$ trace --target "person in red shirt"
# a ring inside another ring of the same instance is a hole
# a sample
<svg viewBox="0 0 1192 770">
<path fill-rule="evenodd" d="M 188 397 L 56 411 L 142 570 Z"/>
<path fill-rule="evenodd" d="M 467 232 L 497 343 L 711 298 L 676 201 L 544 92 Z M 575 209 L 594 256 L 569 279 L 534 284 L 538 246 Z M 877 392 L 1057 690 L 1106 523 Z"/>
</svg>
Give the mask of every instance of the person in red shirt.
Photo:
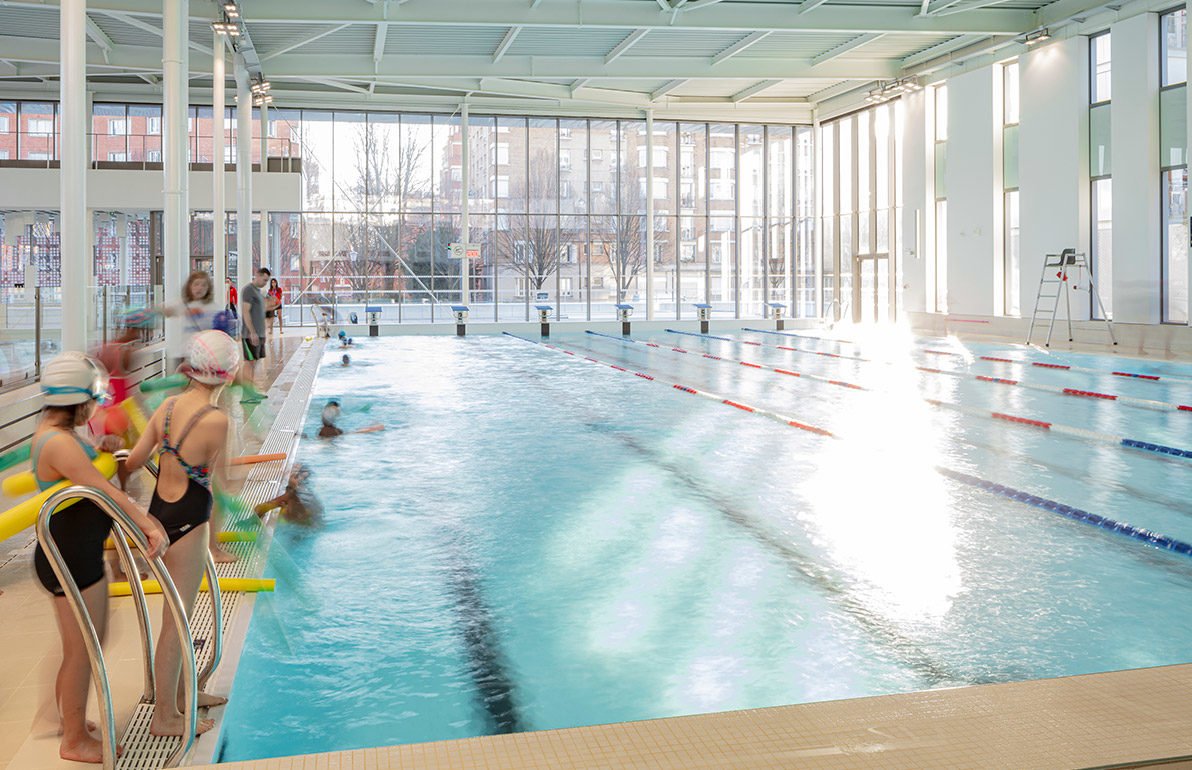
<svg viewBox="0 0 1192 770">
<path fill-rule="evenodd" d="M 268 333 L 272 335 L 274 319 L 276 319 L 280 331 L 284 332 L 284 325 L 282 321 L 281 314 L 283 291 L 276 278 L 271 278 L 269 286 L 267 290 L 266 321 Z"/>
<path fill-rule="evenodd" d="M 239 305 L 238 298 L 238 292 L 230 277 L 226 278 L 226 282 L 228 301 L 228 308 L 234 315 L 238 315 L 238 309 Z"/>
</svg>

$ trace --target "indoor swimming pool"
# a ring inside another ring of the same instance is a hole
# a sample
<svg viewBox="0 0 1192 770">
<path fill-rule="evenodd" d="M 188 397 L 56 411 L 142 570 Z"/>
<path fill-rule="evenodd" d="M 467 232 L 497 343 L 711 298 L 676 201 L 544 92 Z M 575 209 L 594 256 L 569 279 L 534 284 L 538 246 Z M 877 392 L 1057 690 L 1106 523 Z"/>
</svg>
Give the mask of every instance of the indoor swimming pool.
<svg viewBox="0 0 1192 770">
<path fill-rule="evenodd" d="M 892 337 L 851 343 L 733 329 L 718 339 L 659 331 L 623 340 L 576 331 L 534 338 L 402 336 L 363 340 L 344 368 L 337 347 L 325 352 L 305 428 L 313 437 L 326 399 L 342 400 L 344 429 L 384 422 L 385 432 L 301 441 L 298 460 L 312 469 L 314 489 L 328 508 L 317 530 L 279 523 L 265 575 L 278 579 L 276 594 L 259 594 L 222 729 L 217 759 L 227 761 L 651 718 L 1189 662 L 1192 652 L 1192 556 L 1178 551 L 1192 540 L 1192 457 L 1192 409 L 1192 365 L 1038 351 L 1015 346 Z"/>
</svg>

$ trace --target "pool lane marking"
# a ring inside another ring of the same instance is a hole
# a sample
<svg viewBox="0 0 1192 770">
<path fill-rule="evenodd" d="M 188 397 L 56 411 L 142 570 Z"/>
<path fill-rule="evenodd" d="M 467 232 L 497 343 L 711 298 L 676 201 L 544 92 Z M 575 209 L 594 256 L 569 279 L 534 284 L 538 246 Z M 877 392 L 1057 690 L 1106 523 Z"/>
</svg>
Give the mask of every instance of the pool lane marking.
<svg viewBox="0 0 1192 770">
<path fill-rule="evenodd" d="M 1182 411 L 1192 413 L 1192 406 L 1168 402 L 1089 390 L 1046 385 L 1014 379 L 973 374 L 951 370 L 915 365 L 915 370 L 927 373 L 1011 386 L 1059 395 L 1098 399 L 1156 411 Z M 754 345 L 759 343 L 732 338 L 666 329 L 670 333 L 698 336 L 719 340 Z M 779 345 L 770 345 L 765 347 L 813 355 L 829 355 L 820 352 Z M 834 356 L 894 367 L 894 362 L 848 356 Z M 1055 369 L 1070 369 L 1066 365 L 1038 363 L 1034 366 Z M 981 356 L 981 360 L 1016 363 L 1010 359 Z M 743 331 L 767 334 L 779 334 L 771 331 L 743 327 Z M 1102 374 L 1106 373 L 1097 369 Z"/>
<path fill-rule="evenodd" d="M 1091 373 L 1101 375 L 1108 375 L 1150 381 L 1165 381 L 1192 384 L 1192 377 L 1184 377 L 1177 375 L 1161 375 L 1145 374 L 1126 371 L 1109 371 L 1074 365 L 1056 364 L 1033 361 L 1026 359 L 1019 360 L 993 356 L 976 356 L 979 360 L 1002 363 L 1007 363 L 1049 369 Z M 742 327 L 744 330 L 757 333 L 817 340 L 860 346 L 859 343 L 825 337 Z M 966 358 L 965 354 L 955 352 L 924 348 L 919 348 L 920 351 L 933 354 Z M 1192 411 L 1192 407 L 1187 407 L 1185 411 Z"/>
<path fill-rule="evenodd" d="M 1056 514 L 1072 520 L 1088 524 L 1144 542 L 1156 548 L 1192 556 L 1192 545 L 1176 539 L 1104 517 L 1051 500 L 940 466 L 934 466 L 935 470 L 946 477 Z M 845 438 L 826 430 L 797 421 L 775 412 L 754 407 L 751 412 L 791 426 L 841 441 Z M 739 408 L 743 405 L 712 393 L 698 390 L 679 384 L 673 384 L 673 388 Z M 580 358 L 575 354 L 553 345 L 503 331 L 506 336 Z M 594 361 L 600 365 L 616 368 L 606 362 L 583 355 L 583 360 Z M 666 384 L 650 376 L 651 381 L 661 384 Z"/>
<path fill-rule="evenodd" d="M 1019 415 L 1014 415 L 921 396 L 922 400 L 933 406 L 952 410 L 966 415 L 997 420 L 1009 423 L 1118 446 L 1170 457 L 1192 459 L 1192 450 L 1118 436 Z M 588 330 L 587 334 L 622 342 L 643 345 L 652 349 L 688 353 L 686 350 L 647 343 L 631 338 L 615 336 Z M 851 389 L 878 392 L 860 385 L 803 374 L 794 374 L 802 378 L 821 381 Z M 700 357 L 727 363 L 742 363 L 734 359 L 709 355 Z M 673 332 L 703 337 L 689 332 Z M 732 342 L 731 338 L 711 337 Z M 761 368 L 776 371 L 768 366 Z"/>
</svg>

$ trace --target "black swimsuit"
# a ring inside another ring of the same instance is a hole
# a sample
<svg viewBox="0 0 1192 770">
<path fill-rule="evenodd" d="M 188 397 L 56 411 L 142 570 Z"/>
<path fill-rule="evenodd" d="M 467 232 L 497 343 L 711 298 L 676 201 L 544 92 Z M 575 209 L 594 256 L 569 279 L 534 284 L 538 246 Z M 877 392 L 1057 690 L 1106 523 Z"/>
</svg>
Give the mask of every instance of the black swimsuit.
<svg viewBox="0 0 1192 770">
<path fill-rule="evenodd" d="M 103 555 L 104 543 L 112 527 L 112 519 L 91 500 L 81 499 L 72 505 L 53 514 L 50 519 L 50 532 L 72 578 L 80 590 L 84 590 L 103 580 L 105 576 Z M 35 573 L 42 585 L 55 596 L 64 596 L 65 593 L 39 542 L 34 555 Z M 45 443 L 35 443 L 33 458 L 33 474 L 40 490 L 45 490 L 57 484 L 62 480 L 43 481 L 36 475 L 40 451 Z M 94 450 L 82 442 L 76 434 L 71 434 L 90 456 L 94 458 Z M 39 441 L 51 438 L 54 434 L 48 430 Z"/>
<path fill-rule="evenodd" d="M 188 485 L 181 498 L 175 501 L 167 501 L 161 498 L 156 486 L 149 507 L 149 513 L 160 521 L 172 545 L 192 530 L 209 521 L 213 504 L 210 488 L 210 469 L 204 466 L 193 466 L 183 460 L 179 454 L 180 448 L 191 430 L 206 413 L 215 409 L 209 405 L 198 411 L 187 424 L 176 442 L 171 444 L 169 435 L 170 423 L 174 405 L 172 400 L 167 407 L 162 442 L 162 454 L 173 454 L 188 475 Z"/>
</svg>

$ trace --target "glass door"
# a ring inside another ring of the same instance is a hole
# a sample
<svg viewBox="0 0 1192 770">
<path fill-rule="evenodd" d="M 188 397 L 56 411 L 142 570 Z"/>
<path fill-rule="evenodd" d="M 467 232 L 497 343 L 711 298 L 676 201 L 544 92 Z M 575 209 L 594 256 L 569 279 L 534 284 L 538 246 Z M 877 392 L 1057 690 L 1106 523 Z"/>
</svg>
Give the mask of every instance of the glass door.
<svg viewBox="0 0 1192 770">
<path fill-rule="evenodd" d="M 852 289 L 853 321 L 857 323 L 873 323 L 891 320 L 890 305 L 889 262 L 887 254 L 861 254 L 854 257 Z"/>
</svg>

